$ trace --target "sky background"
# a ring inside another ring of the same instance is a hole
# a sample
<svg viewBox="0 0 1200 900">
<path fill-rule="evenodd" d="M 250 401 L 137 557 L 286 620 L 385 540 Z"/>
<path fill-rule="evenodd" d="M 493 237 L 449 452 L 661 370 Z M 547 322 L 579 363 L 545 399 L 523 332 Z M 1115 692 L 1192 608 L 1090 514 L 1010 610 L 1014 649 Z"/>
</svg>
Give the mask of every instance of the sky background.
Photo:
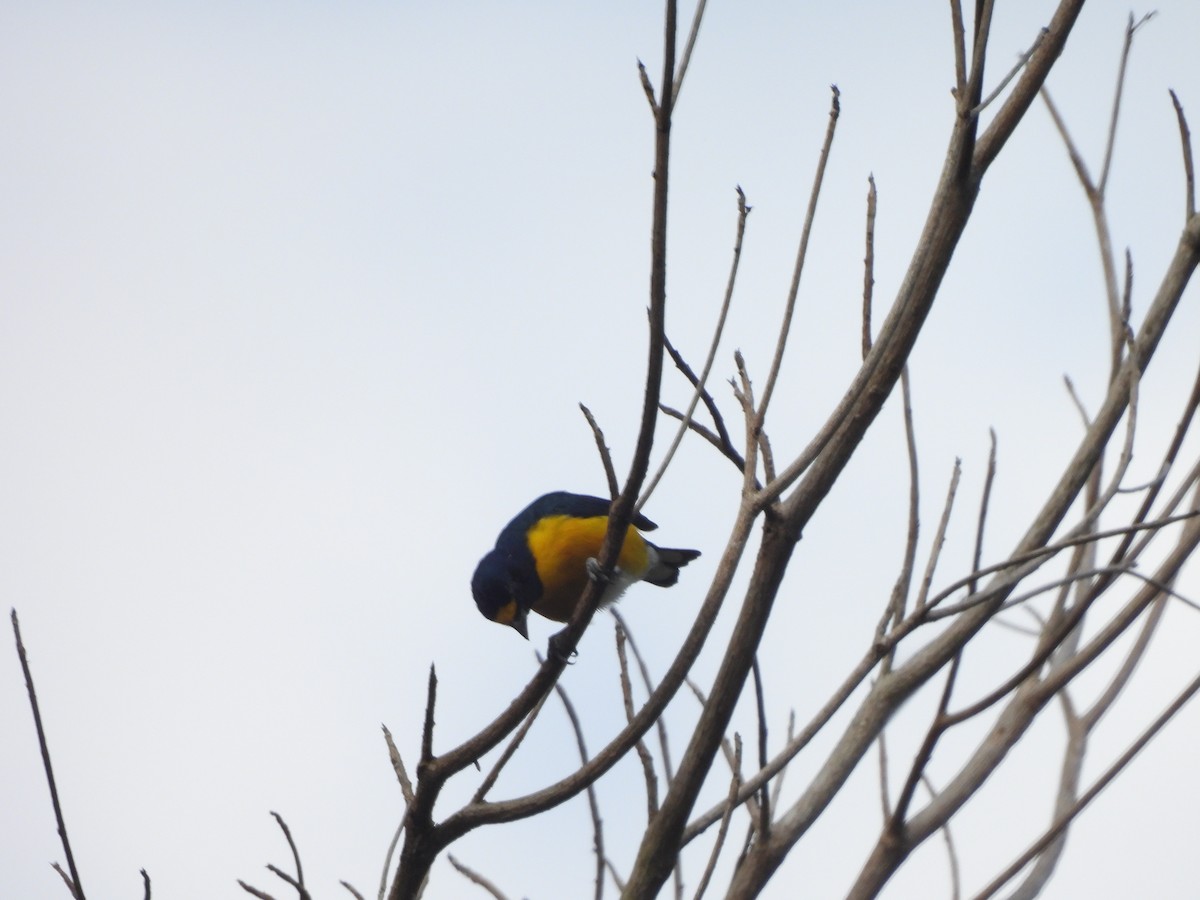
<svg viewBox="0 0 1200 900">
<path fill-rule="evenodd" d="M 531 621 L 532 646 L 477 615 L 467 588 L 473 567 L 511 515 L 545 490 L 605 491 L 581 400 L 599 417 L 620 468 L 630 459 L 643 386 L 653 131 L 635 63 L 660 76 L 661 10 L 647 3 L 47 3 L 0 3 L 0 595 L 20 612 L 83 885 L 92 897 L 140 896 L 143 866 L 160 898 L 239 897 L 238 877 L 286 897 L 264 864 L 291 865 L 270 809 L 288 820 L 316 896 L 344 896 L 339 878 L 373 896 L 402 802 L 378 727 L 386 722 L 415 766 L 428 665 L 438 665 L 437 749 L 475 733 L 526 683 L 551 626 Z M 876 321 L 882 321 L 921 228 L 951 122 L 953 65 L 946 3 L 711 3 L 677 111 L 672 176 L 668 335 L 697 366 L 702 360 L 726 280 L 739 183 L 752 204 L 743 267 L 713 383 L 735 433 L 731 351 L 740 347 L 758 384 L 767 371 L 834 82 L 843 110 L 799 298 L 797 321 L 768 427 L 778 459 L 791 458 L 825 417 L 857 365 L 866 177 L 877 179 Z M 1068 372 L 1093 410 L 1103 393 L 1108 343 L 1100 272 L 1086 204 L 1043 106 L 1036 106 L 994 167 L 911 363 L 923 486 L 924 555 L 955 457 L 963 458 L 963 488 L 937 583 L 966 574 L 991 427 L 999 434 L 999 471 L 984 558 L 999 560 L 1021 533 L 1079 437 L 1078 418 L 1060 380 Z M 762 649 L 773 749 L 781 744 L 789 709 L 805 722 L 866 648 L 901 560 L 908 488 L 899 414 L 893 401 L 804 535 Z M 1190 707 L 1076 826 L 1050 897 L 1196 897 L 1200 711 Z M 1145 309 L 1183 223 L 1183 180 L 1170 86 L 1200 129 L 1200 4 L 1165 0 L 1134 46 L 1110 198 L 1115 243 L 1134 254 L 1134 319 Z M 635 587 L 621 607 L 654 672 L 664 671 L 703 596 L 738 501 L 739 476 L 702 441 L 688 440 L 648 507 L 660 543 L 705 551 L 669 593 Z M 0 642 L 0 897 L 65 897 L 50 863 L 62 858 L 15 651 Z M 1051 710 L 955 827 L 966 888 L 978 889 L 1040 832 L 1050 806 L 1063 726 Z M 591 836 L 582 798 L 534 821 L 474 832 L 453 850 L 516 898 L 590 894 Z M 772 882 L 768 897 L 843 895 L 878 834 L 875 763 L 863 766 Z M 1099 165 L 1127 6 L 1096 0 L 1086 9 L 1049 86 L 1093 170 Z M 1194 674 L 1200 616 L 1172 606 L 1148 661 L 1093 745 L 1089 782 Z M 1194 285 L 1143 384 L 1142 434 L 1130 481 L 1149 481 L 1195 372 L 1200 316 Z M 565 680 L 595 751 L 623 722 L 610 623 L 598 616 Z M 575 767 L 574 740 L 553 700 L 494 795 L 523 793 Z M 628 872 L 645 804 L 632 758 L 602 788 L 611 855 Z M 1052 3 L 998 4 L 990 86 L 1046 22 Z M 1028 650 L 1027 640 L 997 628 L 966 661 L 963 695 L 983 694 Z M 888 897 L 949 897 L 944 849 L 931 840 L 893 881 Z M 918 695 L 888 733 L 898 772 L 922 736 L 933 699 Z M 843 718 L 787 774 L 792 798 L 819 764 Z M 695 674 L 708 685 L 735 615 L 729 603 Z M 481 896 L 441 861 L 429 897 Z M 696 709 L 682 696 L 667 715 L 680 753 Z M 933 763 L 934 779 L 980 736 L 966 728 Z M 445 793 L 441 814 L 474 791 L 471 771 Z M 665 400 L 686 405 L 686 385 L 668 372 Z M 1200 595 L 1194 563 L 1180 588 Z M 725 792 L 722 772 L 701 805 Z M 686 858 L 702 866 L 707 840 Z"/>
</svg>

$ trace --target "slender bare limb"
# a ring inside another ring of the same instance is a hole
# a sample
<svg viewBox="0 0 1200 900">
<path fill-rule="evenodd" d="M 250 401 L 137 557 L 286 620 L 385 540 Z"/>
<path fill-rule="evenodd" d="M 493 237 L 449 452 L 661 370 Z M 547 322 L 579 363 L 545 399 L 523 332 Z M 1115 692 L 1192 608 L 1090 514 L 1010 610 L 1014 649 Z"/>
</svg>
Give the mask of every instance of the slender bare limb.
<svg viewBox="0 0 1200 900">
<path fill-rule="evenodd" d="M 79 896 L 73 883 L 69 875 L 62 867 L 59 863 L 55 862 L 50 865 L 63 881 L 71 897 L 77 900 Z"/>
<path fill-rule="evenodd" d="M 17 611 L 12 607 L 10 615 L 17 652 L 26 684 L 27 694 L 33 717 L 45 774 L 55 815 L 57 828 L 69 872 L 69 878 L 64 877 L 75 900 L 85 900 L 85 896 L 67 832 L 64 816 L 52 767 L 50 753 L 25 646 L 22 639 Z"/>
<path fill-rule="evenodd" d="M 683 419 L 657 469 L 648 480 L 634 509 L 635 513 L 640 512 L 654 491 L 674 456 L 698 404 L 707 392 L 705 386 L 714 362 L 730 308 L 740 260 L 746 223 L 750 208 L 746 203 L 744 192 L 737 186 L 738 206 L 737 229 L 732 262 L 721 307 L 707 356 L 699 377 L 693 382 L 694 390 Z M 698 28 L 699 18 L 706 0 L 701 0 L 697 15 L 696 27 Z M 671 353 L 673 359 L 679 354 Z"/>
<path fill-rule="evenodd" d="M 348 882 L 340 879 L 339 884 L 343 887 L 357 900 L 365 900 L 364 896 L 352 885 Z"/>
<path fill-rule="evenodd" d="M 961 459 L 956 458 L 942 513 L 930 550 L 930 554 L 915 605 L 914 614 L 919 614 L 925 610 L 933 577 L 945 540 L 945 536 L 961 476 Z"/>
<path fill-rule="evenodd" d="M 580 402 L 579 406 L 587 421 L 592 431 L 602 463 L 606 477 L 610 497 L 615 498 L 619 493 L 619 484 L 611 456 L 610 449 L 607 445 L 603 433 L 593 415 L 586 405 Z"/>
<path fill-rule="evenodd" d="M 783 357 L 789 335 L 801 278 L 805 263 L 809 239 L 814 221 L 819 197 L 840 111 L 840 92 L 836 85 L 831 85 L 831 104 L 826 134 L 820 153 L 811 191 L 785 307 L 784 316 L 780 327 L 774 355 L 757 410 L 756 428 L 761 429 L 781 369 Z"/>
<path fill-rule="evenodd" d="M 733 811 L 738 806 L 735 802 L 741 782 L 740 773 L 742 746 L 740 735 L 734 734 L 734 773 L 732 777 L 728 797 L 715 841 L 694 896 L 694 900 L 701 900 L 711 880 L 718 859 L 723 848 Z"/>
<path fill-rule="evenodd" d="M 1134 15 L 1130 13 L 1126 30 L 1118 71 L 1117 81 L 1113 97 L 1113 103 L 1100 178 L 1097 185 L 1099 193 L 1103 195 L 1106 189 L 1111 168 L 1121 102 L 1123 95 L 1126 74 L 1133 38 L 1136 32 L 1154 16 L 1154 11 L 1144 15 L 1135 22 Z"/>
<path fill-rule="evenodd" d="M 658 808 L 657 778 L 655 773 L 653 759 L 644 741 L 639 739 L 635 746 L 642 768 L 646 790 L 648 819 L 652 819 Z M 624 629 L 618 624 L 616 628 L 616 643 L 620 672 L 620 684 L 627 721 L 633 721 L 634 709 L 631 681 L 629 677 L 628 662 L 625 647 L 626 642 Z"/>
<path fill-rule="evenodd" d="M 549 696 L 548 694 L 543 696 L 518 729 L 513 735 L 509 742 L 477 789 L 472 799 L 472 803 L 481 803 L 494 785 L 501 772 L 515 754 L 525 738 Z"/>
<path fill-rule="evenodd" d="M 143 900 L 151 900 L 151 881 L 146 869 L 141 869 L 139 872 L 143 880 L 144 889 Z"/>
<path fill-rule="evenodd" d="M 905 546 L 901 568 L 893 587 L 887 608 L 876 629 L 876 640 L 881 639 L 890 624 L 898 624 L 905 616 L 915 563 L 915 559 L 920 530 L 919 507 L 920 503 L 919 472 L 912 404 L 911 387 L 907 365 L 901 371 L 901 391 L 909 476 L 908 520 Z M 894 648 L 883 658 L 883 668 L 885 672 L 892 666 Z"/>
<path fill-rule="evenodd" d="M 387 746 L 391 763 L 399 781 L 406 806 L 410 806 L 414 801 L 414 794 L 413 787 L 402 758 L 391 734 L 386 725 L 381 725 Z"/>
<path fill-rule="evenodd" d="M 1136 740 L 1072 806 L 1064 815 L 1060 816 L 1052 826 L 1028 849 L 972 899 L 985 900 L 993 896 L 1061 833 L 1129 764 L 1137 755 L 1192 698 L 1200 689 L 1200 676 L 1197 676 Z"/>
<path fill-rule="evenodd" d="M 955 66 L 955 86 L 954 91 L 955 95 L 964 93 L 966 89 L 965 28 L 961 4 L 961 0 L 950 0 L 951 16 Z"/>
<path fill-rule="evenodd" d="M 760 769 L 767 765 L 768 734 L 763 683 L 761 670 L 756 656 L 752 665 L 758 723 L 758 764 Z M 759 795 L 759 816 L 758 831 L 764 838 L 770 835 L 771 811 L 769 788 L 764 783 Z"/>
<path fill-rule="evenodd" d="M 277 900 L 273 896 L 250 885 L 240 879 L 236 882 L 244 891 L 261 900 Z"/>
<path fill-rule="evenodd" d="M 1047 34 L 1047 29 L 1043 28 L 1034 40 L 1029 49 L 1019 54 L 1018 60 L 987 97 L 980 101 L 971 111 L 971 115 L 977 116 L 1001 95 L 1005 88 L 1027 63 Z"/>
<path fill-rule="evenodd" d="M 596 857 L 596 870 L 594 894 L 595 900 L 601 900 L 603 894 L 605 863 L 605 849 L 603 827 L 597 796 L 594 785 L 589 785 L 586 792 L 593 826 L 593 846 Z M 555 689 L 571 724 L 582 763 L 586 763 L 589 757 L 579 717 L 566 691 L 561 684 L 555 684 Z"/>
<path fill-rule="evenodd" d="M 870 350 L 872 342 L 872 334 L 871 327 L 874 280 L 874 239 L 877 198 L 876 184 L 872 173 L 868 178 L 868 185 L 865 237 L 864 272 L 861 340 L 863 360 L 865 360 Z"/>
<path fill-rule="evenodd" d="M 694 14 L 690 31 L 679 64 L 674 84 L 674 94 L 677 102 L 696 42 L 706 6 L 707 0 L 699 0 Z"/>
<path fill-rule="evenodd" d="M 294 881 L 288 875 L 269 866 L 269 868 L 297 889 L 302 900 L 310 900 L 309 894 L 304 884 L 300 855 L 289 828 L 281 815 L 276 812 L 272 811 L 271 816 L 276 820 L 284 835 L 292 854 L 296 872 Z"/>
<path fill-rule="evenodd" d="M 990 444 L 988 463 L 977 522 L 975 543 L 972 566 L 973 571 L 978 571 L 981 565 L 986 520 L 992 488 L 996 472 L 997 450 L 997 437 L 994 429 L 989 428 Z M 977 589 L 977 583 L 974 579 L 968 582 L 968 591 L 974 593 Z"/>
<path fill-rule="evenodd" d="M 437 680 L 435 666 L 431 663 L 427 687 L 427 699 L 422 737 L 421 762 L 425 763 L 433 758 L 433 750 L 434 712 L 436 701 Z"/>
<path fill-rule="evenodd" d="M 378 895 L 378 900 L 384 900 L 387 888 L 387 881 L 391 868 L 391 863 L 397 846 L 404 829 L 408 810 L 411 805 L 406 805 L 405 813 L 402 817 L 395 831 L 385 854 L 385 859 L 382 871 Z"/>
<path fill-rule="evenodd" d="M 653 115 L 657 118 L 660 113 L 660 108 L 656 97 L 654 88 L 644 63 L 638 58 L 637 63 L 640 82 L 651 109 Z"/>
<path fill-rule="evenodd" d="M 492 881 L 457 860 L 453 854 L 448 854 L 448 859 L 453 867 L 471 882 L 479 886 L 489 893 L 496 900 L 507 900 L 506 897 Z"/>
<path fill-rule="evenodd" d="M 1176 114 L 1181 139 L 1185 177 L 1185 218 L 1189 219 L 1196 214 L 1195 195 L 1195 172 L 1190 131 L 1183 108 L 1174 90 L 1169 91 Z"/>
</svg>

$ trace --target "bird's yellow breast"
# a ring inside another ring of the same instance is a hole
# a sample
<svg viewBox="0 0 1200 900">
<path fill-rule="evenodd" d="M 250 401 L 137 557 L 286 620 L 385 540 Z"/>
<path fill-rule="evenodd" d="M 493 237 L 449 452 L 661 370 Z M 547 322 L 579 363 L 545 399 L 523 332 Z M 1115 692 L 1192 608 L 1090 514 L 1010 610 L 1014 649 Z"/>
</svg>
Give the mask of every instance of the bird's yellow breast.
<svg viewBox="0 0 1200 900">
<path fill-rule="evenodd" d="M 548 618 L 558 621 L 568 620 L 588 581 L 586 561 L 599 555 L 608 524 L 608 516 L 582 518 L 565 515 L 543 517 L 527 533 L 528 544 L 536 564 L 537 574 L 542 586 L 542 597 L 532 608 Z M 634 527 L 630 526 L 625 536 L 616 565 L 633 580 L 640 579 L 650 565 L 649 552 L 644 540 Z"/>
</svg>

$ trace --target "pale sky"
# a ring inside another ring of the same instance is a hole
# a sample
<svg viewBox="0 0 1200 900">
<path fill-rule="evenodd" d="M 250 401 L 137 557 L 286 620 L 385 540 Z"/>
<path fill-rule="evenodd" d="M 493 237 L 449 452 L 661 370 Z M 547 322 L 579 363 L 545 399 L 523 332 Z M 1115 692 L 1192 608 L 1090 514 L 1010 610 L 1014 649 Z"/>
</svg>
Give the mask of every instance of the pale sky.
<svg viewBox="0 0 1200 900">
<path fill-rule="evenodd" d="M 269 810 L 289 821 L 315 896 L 342 897 L 341 878 L 373 897 L 402 801 L 378 727 L 385 722 L 415 767 L 428 665 L 440 679 L 436 747 L 444 750 L 486 724 L 529 678 L 552 625 L 531 619 L 531 644 L 478 616 L 468 591 L 472 568 L 510 517 L 545 490 L 604 493 L 603 473 L 577 403 L 592 407 L 622 468 L 631 456 L 644 375 L 653 127 L 635 68 L 640 57 L 658 81 L 662 11 L 650 3 L 65 3 L 3 4 L 0 32 L 0 597 L 20 613 L 82 882 L 90 897 L 140 897 L 143 866 L 159 898 L 242 897 L 236 878 L 287 897 L 264 864 L 292 865 Z M 857 366 L 866 178 L 878 181 L 876 319 L 882 321 L 925 216 L 953 115 L 949 15 L 945 2 L 813 4 L 711 2 L 676 116 L 667 333 L 699 365 L 725 284 L 739 183 L 752 206 L 741 277 L 713 385 L 736 434 L 736 406 L 725 385 L 737 347 L 760 382 L 767 370 L 834 82 L 843 110 L 769 432 L 779 459 L 798 452 Z M 938 583 L 966 574 L 991 426 L 999 433 L 999 471 L 985 557 L 998 561 L 1026 526 L 1080 434 L 1063 373 L 1093 408 L 1104 390 L 1107 331 L 1099 265 L 1086 204 L 1044 108 L 1036 106 L 994 168 L 912 361 L 927 547 L 955 456 L 963 459 L 962 493 Z M 792 710 L 805 722 L 866 648 L 902 557 L 907 479 L 898 411 L 892 402 L 804 536 L 762 650 L 774 750 Z M 1196 897 L 1199 709 L 1190 707 L 1077 824 L 1049 897 Z M 1170 86 L 1200 133 L 1200 4 L 1166 0 L 1134 45 L 1110 196 L 1115 242 L 1134 253 L 1136 318 L 1145 308 L 1183 225 L 1183 177 Z M 739 498 L 738 475 L 703 442 L 690 439 L 647 508 L 660 543 L 705 551 L 670 592 L 635 586 L 621 606 L 654 672 L 664 671 L 703 596 Z M 62 858 L 15 649 L 0 638 L 0 897 L 65 897 L 50 863 Z M 955 827 L 967 891 L 980 888 L 1036 835 L 1049 816 L 1062 724 L 1051 710 Z M 533 821 L 476 831 L 452 850 L 516 899 L 591 895 L 591 835 L 583 797 Z M 842 897 L 878 834 L 878 781 L 872 761 L 780 870 L 766 896 Z M 1086 9 L 1049 86 L 1093 169 L 1098 167 L 1128 6 L 1097 0 Z M 1194 674 L 1200 615 L 1172 607 L 1152 654 L 1093 747 L 1089 782 Z M 1196 370 L 1200 295 L 1193 284 L 1143 386 L 1143 443 L 1131 481 L 1149 480 Z M 565 680 L 595 751 L 623 724 L 610 619 L 598 616 Z M 574 741 L 554 700 L 495 790 L 497 800 L 538 787 L 576 766 Z M 644 812 L 640 772 L 631 758 L 600 789 L 610 854 L 628 872 Z M 1034 38 L 1053 3 L 999 4 L 989 86 Z M 932 839 L 891 883 L 888 898 L 949 897 L 944 848 Z M 966 663 L 963 690 L 981 693 L 1010 672 L 1028 644 L 999 630 Z M 919 695 L 888 732 L 899 767 L 921 738 L 933 700 Z M 844 716 L 787 773 L 793 799 L 822 760 Z M 441 860 L 427 897 L 483 896 Z M 707 685 L 734 617 L 735 591 L 695 675 Z M 683 696 L 668 715 L 678 758 L 696 710 Z M 945 774 L 979 731 L 951 740 L 930 772 Z M 439 815 L 474 791 L 471 771 L 445 792 Z M 685 384 L 669 371 L 665 399 L 686 404 Z M 705 808 L 727 789 L 723 770 L 703 798 Z M 704 839 L 686 857 L 698 872 L 709 848 Z M 1195 563 L 1179 589 L 1200 596 Z M 734 726 L 754 734 L 749 708 Z"/>
</svg>

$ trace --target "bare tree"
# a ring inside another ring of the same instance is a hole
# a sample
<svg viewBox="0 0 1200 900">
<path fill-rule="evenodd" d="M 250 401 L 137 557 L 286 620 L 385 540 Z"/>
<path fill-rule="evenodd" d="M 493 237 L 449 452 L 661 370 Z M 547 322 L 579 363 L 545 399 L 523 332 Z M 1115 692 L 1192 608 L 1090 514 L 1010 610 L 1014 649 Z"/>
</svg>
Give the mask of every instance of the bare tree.
<svg viewBox="0 0 1200 900">
<path fill-rule="evenodd" d="M 394 870 L 390 852 L 379 894 L 397 900 L 420 897 L 436 859 L 473 830 L 538 816 L 584 793 L 589 798 L 596 866 L 586 877 L 598 899 L 611 879 L 623 898 L 658 897 L 673 877 L 676 897 L 693 878 L 697 898 L 712 887 L 718 858 L 735 856 L 726 897 L 756 897 L 866 759 L 880 754 L 882 825 L 849 895 L 875 897 L 916 849 L 939 834 L 947 841 L 956 897 L 962 889 L 950 826 L 1034 723 L 1059 714 L 1067 725 L 1052 816 L 1029 846 L 975 896 L 1036 897 L 1053 876 L 1073 820 L 1200 688 L 1198 676 L 1094 782 L 1085 785 L 1082 771 L 1090 737 L 1113 708 L 1147 649 L 1168 603 L 1193 604 L 1174 590 L 1177 577 L 1200 543 L 1200 461 L 1183 452 L 1200 400 L 1200 371 L 1167 446 L 1138 445 L 1139 386 L 1200 259 L 1200 216 L 1196 214 L 1190 137 L 1181 102 L 1172 94 L 1182 142 L 1185 215 L 1175 252 L 1139 322 L 1133 320 L 1133 259 L 1114 250 L 1106 205 L 1126 64 L 1140 20 L 1129 19 L 1099 175 L 1090 173 L 1045 85 L 1083 6 L 1082 0 L 1062 0 L 1012 70 L 995 79 L 986 70 L 993 2 L 981 0 L 968 18 L 958 0 L 950 3 L 954 60 L 954 116 L 941 174 L 907 271 L 877 329 L 874 320 L 875 184 L 867 197 L 861 363 L 825 420 L 802 448 L 782 452 L 768 436 L 779 413 L 771 406 L 794 327 L 796 301 L 841 107 L 835 86 L 775 350 L 760 385 L 739 353 L 732 392 L 742 426 L 731 428 L 708 382 L 737 277 L 749 207 L 739 189 L 733 259 L 711 351 L 697 372 L 665 335 L 667 224 L 673 114 L 697 40 L 705 4 L 700 1 L 683 41 L 675 1 L 666 4 L 662 69 L 657 77 L 639 67 L 655 133 L 648 355 L 640 432 L 623 482 L 613 469 L 600 428 L 588 412 L 615 497 L 598 572 L 529 683 L 493 721 L 455 748 L 435 751 L 437 677 L 430 668 L 419 760 L 411 774 L 389 733 L 384 733 L 405 803 Z M 1040 94 L 1061 134 L 1093 218 L 1103 270 L 1109 331 L 1107 391 L 1094 411 L 1077 399 L 1082 427 L 1073 455 L 1014 547 L 995 562 L 984 559 L 984 539 L 998 457 L 995 434 L 976 519 L 971 570 L 940 578 L 940 553 L 960 491 L 956 466 L 926 558 L 920 561 L 920 478 L 907 365 L 990 168 Z M 767 754 L 767 715 L 756 656 L 799 540 L 898 385 L 903 406 L 910 489 L 909 523 L 893 591 L 878 601 L 879 620 L 837 688 L 804 722 L 791 722 L 782 748 Z M 590 754 L 577 715 L 558 679 L 596 613 L 624 531 L 659 477 L 648 477 L 657 428 L 665 421 L 676 421 L 677 435 L 658 466 L 660 475 L 683 436 L 698 436 L 738 469 L 742 500 L 704 601 L 666 672 L 652 676 L 626 624 L 618 616 L 617 641 L 627 725 Z M 581 765 L 568 775 L 524 796 L 492 801 L 488 795 L 554 691 L 572 723 Z M 633 753 L 645 772 L 648 819 L 636 858 L 623 867 L 607 855 L 596 793 L 613 766 Z M 1018 627 L 1029 641 L 1023 655 L 980 696 L 963 697 L 957 675 L 986 629 Z M 923 687 L 939 691 L 935 712 L 901 782 L 890 783 L 886 730 L 900 707 Z M 706 692 L 691 680 L 693 666 L 727 603 L 736 611 L 736 621 Z M 929 764 L 948 733 L 980 721 L 988 723 L 978 746 L 953 758 L 951 776 L 934 785 Z M 447 784 L 501 748 L 468 802 L 437 817 L 434 810 Z M 671 760 L 663 714 L 687 685 L 682 704 L 700 703 L 679 761 Z M 676 411 L 660 403 L 667 358 L 694 388 L 689 408 Z M 783 793 L 783 780 L 790 763 L 832 732 L 808 782 Z M 754 700 L 759 726 L 755 753 L 731 726 L 735 711 L 747 695 Z M 512 873 L 480 873 L 452 857 L 453 866 L 481 890 L 499 898 Z M 1128 483 L 1134 447 L 1161 460 L 1151 483 Z M 684 872 L 681 852 L 716 827 L 702 871 Z M 730 590 L 757 527 L 761 532 L 748 586 L 740 597 Z M 271 870 L 306 897 L 299 855 L 283 820 L 297 875 Z M 1092 671 L 1103 674 L 1104 686 L 1085 700 L 1078 679 Z M 720 784 L 725 798 L 708 809 L 697 808 L 702 789 Z M 1118 664 L 1096 665 L 1116 645 Z M 647 694 L 637 705 L 633 669 Z M 564 894 L 584 895 L 584 877 Z"/>
</svg>

